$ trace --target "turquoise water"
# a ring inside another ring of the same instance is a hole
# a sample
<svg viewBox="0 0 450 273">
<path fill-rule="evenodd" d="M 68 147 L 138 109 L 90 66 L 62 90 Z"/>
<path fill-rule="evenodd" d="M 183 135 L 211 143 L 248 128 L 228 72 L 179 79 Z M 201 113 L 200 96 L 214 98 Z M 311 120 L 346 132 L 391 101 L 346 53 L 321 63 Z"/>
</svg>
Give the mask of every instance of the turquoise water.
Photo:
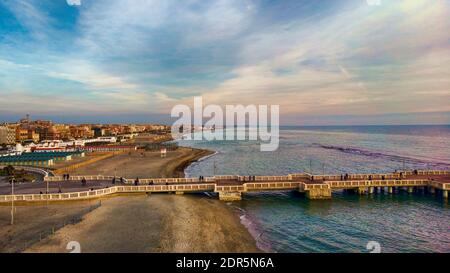
<svg viewBox="0 0 450 273">
<path fill-rule="evenodd" d="M 380 242 L 381 252 L 450 252 L 450 212 L 448 202 L 440 198 L 421 194 L 410 195 L 403 193 L 393 195 L 381 194 L 370 196 L 361 196 L 349 195 L 339 192 L 333 193 L 333 200 L 321 201 L 310 201 L 293 192 L 247 193 L 242 201 L 228 204 L 241 211 L 241 222 L 245 224 L 256 239 L 261 249 L 274 252 L 368 252 L 365 245 L 370 241 Z M 195 177 L 200 175 L 227 174 L 256 175 L 282 175 L 305 171 L 310 171 L 317 174 L 328 173 L 347 173 L 390 172 L 401 169 L 450 169 L 450 126 L 362 126 L 358 127 L 291 127 L 280 130 L 280 148 L 274 152 L 259 152 L 260 144 L 256 141 L 178 141 L 182 145 L 214 150 L 218 153 L 192 165 L 185 171 L 188 176 Z"/>
</svg>

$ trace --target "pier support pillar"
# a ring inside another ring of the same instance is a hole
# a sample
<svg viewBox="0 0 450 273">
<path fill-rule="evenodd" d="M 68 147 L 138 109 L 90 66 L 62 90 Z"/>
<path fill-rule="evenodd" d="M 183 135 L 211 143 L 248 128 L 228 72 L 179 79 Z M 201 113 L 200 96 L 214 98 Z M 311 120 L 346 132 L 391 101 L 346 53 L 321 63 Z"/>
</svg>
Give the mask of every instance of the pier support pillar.
<svg viewBox="0 0 450 273">
<path fill-rule="evenodd" d="M 369 187 L 369 194 L 373 194 L 374 192 L 374 187 Z"/>
<path fill-rule="evenodd" d="M 414 193 L 413 192 L 413 187 L 407 187 L 407 192 L 410 194 Z"/>
<path fill-rule="evenodd" d="M 331 189 L 329 188 L 327 189 L 311 189 L 307 191 L 306 192 L 307 198 L 310 199 L 331 199 Z"/>
<path fill-rule="evenodd" d="M 388 187 L 388 193 L 392 194 L 393 192 L 393 187 Z"/>
<path fill-rule="evenodd" d="M 224 201 L 230 202 L 231 201 L 238 201 L 242 200 L 242 196 L 241 192 L 232 192 L 220 191 L 219 194 L 219 200 Z"/>
<path fill-rule="evenodd" d="M 432 195 L 436 194 L 435 193 L 435 188 L 433 187 L 429 187 L 429 193 Z"/>
<path fill-rule="evenodd" d="M 447 190 L 443 190 L 442 192 L 442 196 L 444 199 L 448 199 L 448 191 Z"/>
<path fill-rule="evenodd" d="M 368 193 L 368 188 L 366 187 L 358 187 L 357 191 L 359 195 L 364 195 L 367 191 Z"/>
</svg>

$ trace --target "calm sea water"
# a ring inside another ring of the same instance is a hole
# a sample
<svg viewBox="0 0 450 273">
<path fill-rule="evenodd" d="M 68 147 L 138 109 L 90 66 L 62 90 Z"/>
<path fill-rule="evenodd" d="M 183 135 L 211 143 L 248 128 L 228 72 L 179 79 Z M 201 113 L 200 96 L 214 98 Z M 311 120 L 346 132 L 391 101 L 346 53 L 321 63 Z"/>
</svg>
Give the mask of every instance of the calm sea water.
<svg viewBox="0 0 450 273">
<path fill-rule="evenodd" d="M 321 201 L 310 201 L 293 192 L 247 193 L 242 201 L 228 204 L 241 212 L 241 219 L 256 239 L 260 248 L 267 251 L 280 252 L 368 252 L 365 247 L 370 240 L 380 242 L 382 252 L 450 252 L 450 212 L 448 202 L 437 197 L 407 194 L 362 196 L 348 195 L 338 192 L 333 194 L 333 200 Z M 363 126 L 337 127 L 285 127 L 280 130 L 280 140 L 279 149 L 274 152 L 260 152 L 260 144 L 256 141 L 179 141 L 180 145 L 209 149 L 217 151 L 215 155 L 204 159 L 190 166 L 186 171 L 187 176 L 195 177 L 200 175 L 227 174 L 254 175 L 284 175 L 297 172 L 310 171 L 317 174 L 328 173 L 347 173 L 390 172 L 404 168 L 413 169 L 450 169 L 450 126 Z"/>
</svg>

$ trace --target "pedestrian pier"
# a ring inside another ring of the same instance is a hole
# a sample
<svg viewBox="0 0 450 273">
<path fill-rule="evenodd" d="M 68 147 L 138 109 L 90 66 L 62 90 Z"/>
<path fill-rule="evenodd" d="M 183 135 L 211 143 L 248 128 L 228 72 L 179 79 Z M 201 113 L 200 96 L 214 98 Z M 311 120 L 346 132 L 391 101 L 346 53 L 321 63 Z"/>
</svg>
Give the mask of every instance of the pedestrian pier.
<svg viewBox="0 0 450 273">
<path fill-rule="evenodd" d="M 74 176 L 64 180 L 62 176 L 47 176 L 42 183 L 28 183 L 15 186 L 15 195 L 5 192 L 5 187 L 0 189 L 0 203 L 15 201 L 31 202 L 36 201 L 56 201 L 79 200 L 97 198 L 113 194 L 130 193 L 172 193 L 181 194 L 193 192 L 216 192 L 220 200 L 227 201 L 236 201 L 241 200 L 243 194 L 254 192 L 294 190 L 303 193 L 308 199 L 331 199 L 333 191 L 343 190 L 357 194 L 376 194 L 382 192 L 394 194 L 400 191 L 405 191 L 409 193 L 418 192 L 423 192 L 431 194 L 439 194 L 447 200 L 450 189 L 450 171 L 428 170 L 409 171 L 397 172 L 386 174 L 353 174 L 331 175 L 314 175 L 306 173 L 291 174 L 284 176 L 239 176 L 235 175 L 192 178 L 174 178 L 140 179 L 139 180 L 119 178 L 112 176 Z M 46 183 L 50 192 L 42 192 L 43 187 Z M 86 186 L 81 185 L 82 178 L 88 182 Z"/>
</svg>

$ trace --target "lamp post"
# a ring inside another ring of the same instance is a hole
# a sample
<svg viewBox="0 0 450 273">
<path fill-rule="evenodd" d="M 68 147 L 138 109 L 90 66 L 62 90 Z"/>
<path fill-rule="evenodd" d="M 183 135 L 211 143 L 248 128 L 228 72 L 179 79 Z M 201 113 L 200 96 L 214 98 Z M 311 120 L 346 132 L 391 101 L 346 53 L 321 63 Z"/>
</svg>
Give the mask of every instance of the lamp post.
<svg viewBox="0 0 450 273">
<path fill-rule="evenodd" d="M 49 201 L 49 194 L 48 196 L 49 192 L 49 182 L 47 179 L 46 184 L 46 206 L 48 209 Z"/>
<path fill-rule="evenodd" d="M 11 198 L 12 196 L 11 203 L 11 225 L 15 224 L 14 223 L 14 188 L 15 178 L 13 177 L 11 181 Z"/>
</svg>

